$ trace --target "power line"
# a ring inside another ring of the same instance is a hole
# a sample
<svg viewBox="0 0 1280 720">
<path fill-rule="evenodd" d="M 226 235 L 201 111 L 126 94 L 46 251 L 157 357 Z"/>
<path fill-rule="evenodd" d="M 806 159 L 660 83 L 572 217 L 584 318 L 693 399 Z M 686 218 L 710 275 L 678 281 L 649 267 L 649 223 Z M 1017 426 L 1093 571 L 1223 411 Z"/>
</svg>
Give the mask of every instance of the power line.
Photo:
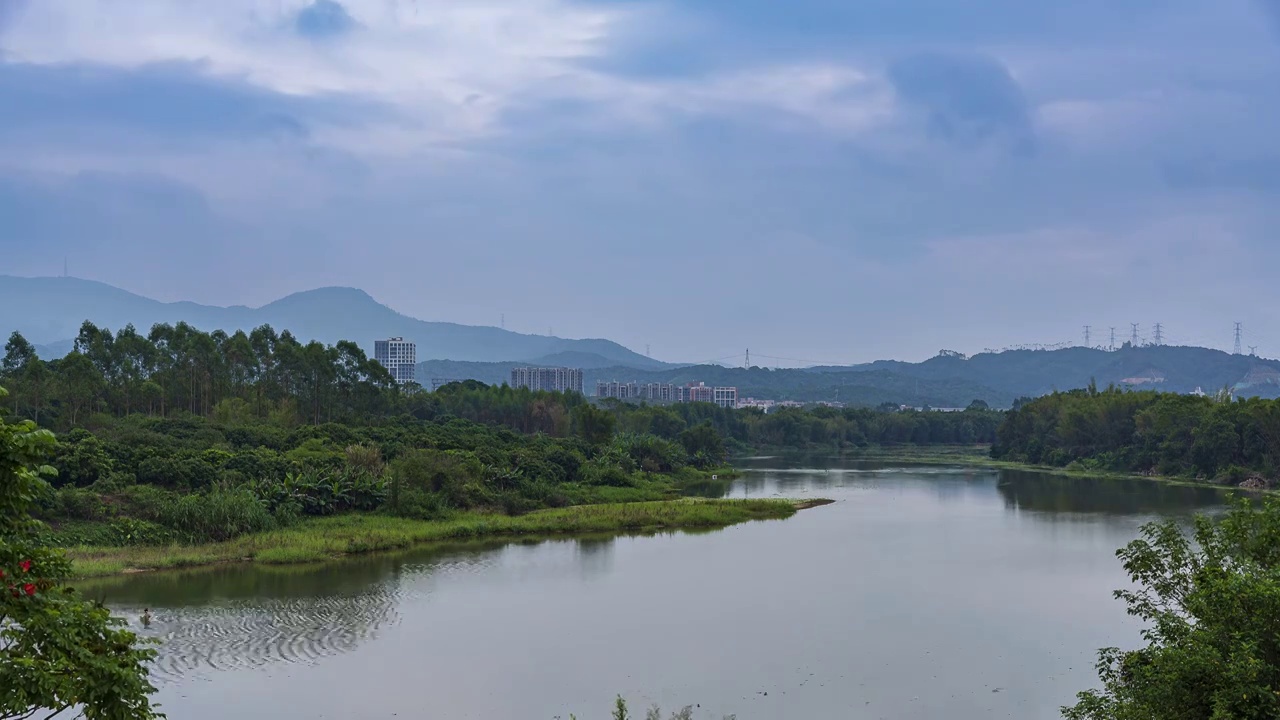
<svg viewBox="0 0 1280 720">
<path fill-rule="evenodd" d="M 1242 323 L 1236 321 L 1235 325 L 1234 336 L 1234 345 L 1233 354 L 1238 355 L 1242 354 Z"/>
</svg>

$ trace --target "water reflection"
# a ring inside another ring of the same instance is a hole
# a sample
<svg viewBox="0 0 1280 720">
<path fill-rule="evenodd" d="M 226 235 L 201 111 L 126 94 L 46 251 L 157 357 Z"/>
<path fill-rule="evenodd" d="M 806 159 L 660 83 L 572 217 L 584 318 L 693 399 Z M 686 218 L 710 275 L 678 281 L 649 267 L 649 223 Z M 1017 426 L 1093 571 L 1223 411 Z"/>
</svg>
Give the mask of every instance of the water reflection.
<svg viewBox="0 0 1280 720">
<path fill-rule="evenodd" d="M 1212 489 L 963 467 L 916 466 L 830 458 L 801 465 L 759 458 L 728 492 L 733 497 L 828 497 L 838 502 L 778 523 L 750 523 L 696 537 L 682 533 L 464 545 L 369 556 L 308 569 L 237 566 L 84 583 L 83 590 L 133 617 L 148 605 L 156 615 L 148 634 L 164 637 L 157 672 L 162 702 L 173 717 L 207 720 L 297 717 L 547 717 L 607 706 L 617 691 L 639 706 L 700 702 L 703 716 L 755 718 L 863 717 L 1048 720 L 1082 688 L 1093 685 L 1096 647 L 1134 645 L 1139 629 L 1111 593 L 1127 581 L 1115 554 L 1149 518 L 1215 508 L 1221 493 Z M 286 672 L 219 672 L 285 666 Z"/>
<path fill-rule="evenodd" d="M 753 458 L 747 463 L 751 470 L 726 494 L 731 497 L 766 497 L 811 494 L 833 489 L 873 490 L 888 487 L 925 492 L 942 500 L 999 497 L 1008 510 L 1042 513 L 1046 519 L 1057 520 L 1079 513 L 1118 516 L 1185 515 L 1220 508 L 1231 491 L 1227 489 L 1177 484 L 1133 478 L 1098 478 L 993 468 L 945 466 L 806 456 L 804 467 L 788 467 L 786 458 Z"/>
<path fill-rule="evenodd" d="M 1175 485 L 1161 482 L 1132 479 L 1112 479 L 1054 475 L 1045 473 L 1006 470 L 1001 472 L 998 490 L 1008 509 L 1056 514 L 1077 513 L 1112 515 L 1183 515 L 1221 506 L 1227 494 L 1223 489 Z"/>
<path fill-rule="evenodd" d="M 591 539 L 582 539 L 575 543 L 579 565 L 584 578 L 604 576 L 613 570 L 616 538 L 612 537 Z"/>
<path fill-rule="evenodd" d="M 275 663 L 307 663 L 350 651 L 400 623 L 399 605 L 407 600 L 429 599 L 439 584 L 454 581 L 460 576 L 482 574 L 504 565 L 530 565 L 548 551 L 565 550 L 576 575 L 584 580 L 609 574 L 613 569 L 617 536 L 595 536 L 569 540 L 531 540 L 523 542 L 476 542 L 356 557 L 310 566 L 229 565 L 178 571 L 147 573 L 81 581 L 78 588 L 86 597 L 107 603 L 140 634 L 160 641 L 153 677 L 162 685 L 210 671 L 256 668 Z M 152 621 L 145 627 L 140 620 L 145 607 L 151 609 Z"/>
</svg>

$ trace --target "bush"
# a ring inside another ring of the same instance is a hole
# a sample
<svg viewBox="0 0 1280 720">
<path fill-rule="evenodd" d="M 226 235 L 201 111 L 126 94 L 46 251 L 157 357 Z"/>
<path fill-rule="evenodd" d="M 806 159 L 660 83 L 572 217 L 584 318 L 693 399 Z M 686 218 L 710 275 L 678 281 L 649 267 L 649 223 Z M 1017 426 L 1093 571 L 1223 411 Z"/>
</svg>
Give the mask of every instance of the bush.
<svg viewBox="0 0 1280 720">
<path fill-rule="evenodd" d="M 97 494 L 89 490 L 72 487 L 64 487 L 56 492 L 54 502 L 51 511 L 55 517 L 76 520 L 93 520 L 102 518 L 105 513 L 105 506 Z"/>
<path fill-rule="evenodd" d="M 112 470 L 114 464 L 104 444 L 101 440 L 82 429 L 75 429 L 58 443 L 54 464 L 59 473 L 54 482 L 57 486 L 72 485 L 83 487 L 92 484 L 102 475 Z"/>
<path fill-rule="evenodd" d="M 151 457 L 138 464 L 137 477 L 139 482 L 163 487 L 187 489 L 200 489 L 210 486 L 217 478 L 217 470 L 199 457 L 187 453 L 166 457 Z"/>
<path fill-rule="evenodd" d="M 275 519 L 251 492 L 244 490 L 236 490 L 182 496 L 159 506 L 157 522 L 170 529 L 183 539 L 192 542 L 225 541 L 247 533 L 266 531 L 275 528 Z"/>
<path fill-rule="evenodd" d="M 646 472 L 657 473 L 671 472 L 683 464 L 685 449 L 675 444 L 652 435 L 624 435 L 615 439 L 615 445 L 619 451 L 629 457 L 636 467 Z"/>
<path fill-rule="evenodd" d="M 401 493 L 397 503 L 393 505 L 389 504 L 386 509 L 393 514 L 398 516 L 422 520 L 433 520 L 440 519 L 446 515 L 446 508 L 442 498 L 436 494 L 417 489 L 404 489 Z"/>
<path fill-rule="evenodd" d="M 584 471 L 583 478 L 586 483 L 592 485 L 599 485 L 615 487 L 630 487 L 634 485 L 634 481 L 631 475 L 624 471 L 614 463 L 594 461 L 587 465 Z"/>
</svg>

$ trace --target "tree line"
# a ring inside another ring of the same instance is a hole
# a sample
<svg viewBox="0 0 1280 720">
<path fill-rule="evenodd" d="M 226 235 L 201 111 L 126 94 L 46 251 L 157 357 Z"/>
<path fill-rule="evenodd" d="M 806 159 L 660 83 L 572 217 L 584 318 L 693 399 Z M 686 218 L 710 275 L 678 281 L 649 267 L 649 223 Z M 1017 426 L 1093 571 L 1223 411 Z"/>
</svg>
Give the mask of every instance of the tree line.
<svg viewBox="0 0 1280 720">
<path fill-rule="evenodd" d="M 17 331 L 9 337 L 0 366 L 0 382 L 8 388 L 13 412 L 47 426 L 69 428 L 84 423 L 90 414 L 171 416 L 179 412 L 209 417 L 219 412 L 239 417 L 267 418 L 274 414 L 313 423 L 357 418 L 392 411 L 399 393 L 391 375 L 353 342 L 345 341 L 329 346 L 314 340 L 304 344 L 288 331 L 278 332 L 266 324 L 248 333 L 204 332 L 184 323 L 155 325 L 145 336 L 130 325 L 115 333 L 86 321 L 75 338 L 73 351 L 63 358 L 45 361 L 37 357 L 34 347 Z"/>
<path fill-rule="evenodd" d="M 767 414 L 755 409 L 728 409 L 709 404 L 641 405 L 608 400 L 595 405 L 582 395 L 534 391 L 469 381 L 450 384 L 433 393 L 405 392 L 382 366 L 348 340 L 330 346 L 314 341 L 303 344 L 287 330 L 279 332 L 265 325 L 248 332 L 202 331 L 184 323 L 155 325 L 145 336 L 130 325 L 115 333 L 85 321 L 77 335 L 73 351 L 62 359 L 38 359 L 33 346 L 17 331 L 9 337 L 0 366 L 0 383 L 10 390 L 10 409 L 47 427 L 65 430 L 135 414 L 157 417 L 200 416 L 231 426 L 266 422 L 284 427 L 331 422 L 379 422 L 404 414 L 423 420 L 459 418 L 530 434 L 540 433 L 556 437 L 580 436 L 597 443 L 616 432 L 654 435 L 674 442 L 685 432 L 707 423 L 726 441 L 739 447 L 862 447 L 870 445 L 992 443 L 1001 415 L 978 402 L 966 413 L 901 412 L 867 408 L 781 408 Z"/>
<path fill-rule="evenodd" d="M 1089 388 L 1056 393 L 1023 403 L 1008 413 L 998 431 L 992 457 L 1054 466 L 1153 474 L 1237 482 L 1255 474 L 1270 478 L 1280 472 L 1280 401 L 1255 398 L 1233 400 L 1226 394 L 1208 397 L 1109 388 L 1101 390 L 1091 384 Z"/>
</svg>

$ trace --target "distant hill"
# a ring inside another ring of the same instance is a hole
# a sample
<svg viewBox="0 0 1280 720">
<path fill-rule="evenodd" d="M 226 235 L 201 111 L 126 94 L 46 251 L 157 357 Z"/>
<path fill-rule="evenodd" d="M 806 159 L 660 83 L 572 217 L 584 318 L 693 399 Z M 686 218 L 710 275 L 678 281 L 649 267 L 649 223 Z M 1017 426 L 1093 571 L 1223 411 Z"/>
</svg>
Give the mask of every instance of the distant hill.
<svg viewBox="0 0 1280 720">
<path fill-rule="evenodd" d="M 739 387 L 739 396 L 778 400 L 836 400 L 859 405 L 876 405 L 886 402 L 916 406 L 964 407 L 977 398 L 995 407 L 1009 407 L 1018 397 L 1034 397 L 1054 391 L 1086 387 L 1092 380 L 1102 387 L 1112 385 L 1187 393 L 1199 388 L 1211 394 L 1227 386 L 1241 396 L 1280 397 L 1280 361 L 1231 354 L 1206 348 L 1159 346 L 1121 349 L 1113 352 L 1084 348 L 1070 348 L 1052 351 L 1012 351 L 967 357 L 945 354 L 920 363 L 884 361 L 845 367 L 836 366 L 801 369 L 728 368 L 716 365 L 684 366 L 644 372 L 624 367 L 584 367 L 585 390 L 592 395 L 596 380 L 684 383 L 694 381 Z M 420 377 L 475 379 L 494 384 L 507 381 L 514 363 L 427 363 L 420 364 Z"/>
<path fill-rule="evenodd" d="M 334 343 L 340 340 L 354 340 L 371 353 L 373 340 L 397 335 L 416 342 L 420 358 L 444 358 L 469 361 L 498 361 L 558 357 L 596 358 L 593 363 L 641 368 L 659 368 L 667 366 L 605 339 L 570 339 L 517 333 L 498 328 L 425 321 L 405 316 L 381 304 L 359 289 L 332 287 L 296 293 L 258 308 L 207 306 L 189 302 L 163 303 L 98 282 L 73 278 L 26 278 L 0 275 L 0 331 L 6 336 L 16 329 L 51 357 L 65 354 L 84 319 L 115 331 L 130 323 L 145 333 L 153 324 L 185 322 L 204 330 L 248 330 L 267 323 L 279 330 L 287 329 L 301 339 Z"/>
<path fill-rule="evenodd" d="M 974 399 L 982 399 L 994 406 L 1005 407 L 1012 404 L 1014 395 L 967 381 L 954 379 L 920 379 L 884 370 L 815 373 L 804 369 L 731 368 L 717 365 L 695 365 L 648 371 L 624 367 L 584 368 L 584 390 L 593 396 L 597 380 L 641 383 L 660 382 L 682 385 L 691 382 L 738 387 L 740 397 L 801 401 L 838 400 L 849 404 L 872 406 L 887 402 L 936 407 L 965 407 Z M 431 379 L 476 380 L 490 384 L 509 382 L 511 368 L 522 363 L 483 363 L 427 361 L 419 364 L 417 372 L 425 387 L 430 387 Z"/>
<path fill-rule="evenodd" d="M 1092 380 L 1100 386 L 1114 385 L 1186 393 L 1198 387 L 1209 393 L 1228 387 L 1245 396 L 1280 397 L 1280 361 L 1228 353 L 1206 347 L 1162 346 L 1128 347 L 1110 351 L 1079 347 L 1050 351 L 1023 350 L 981 354 L 966 358 L 944 353 L 921 363 L 880 361 L 853 368 L 860 371 L 880 370 L 915 378 L 934 380 L 952 379 L 972 382 L 1019 396 L 1039 396 L 1053 391 L 1084 387 Z M 846 373 L 852 368 L 838 367 L 809 368 L 815 373 Z"/>
</svg>

